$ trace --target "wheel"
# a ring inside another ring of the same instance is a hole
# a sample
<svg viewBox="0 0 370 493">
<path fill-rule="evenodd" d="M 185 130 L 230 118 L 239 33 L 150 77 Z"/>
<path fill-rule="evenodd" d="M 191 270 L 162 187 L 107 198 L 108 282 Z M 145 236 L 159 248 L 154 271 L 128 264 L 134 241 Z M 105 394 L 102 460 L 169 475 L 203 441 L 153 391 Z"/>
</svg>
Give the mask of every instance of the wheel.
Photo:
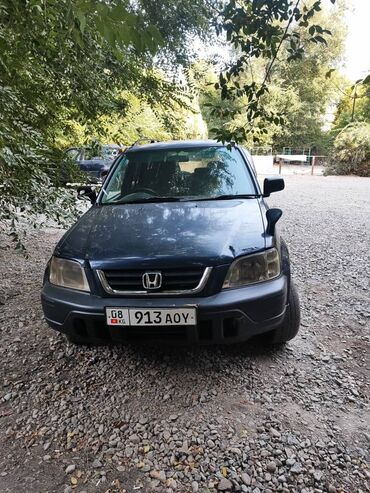
<svg viewBox="0 0 370 493">
<path fill-rule="evenodd" d="M 272 344 L 281 344 L 286 342 L 294 338 L 297 334 L 299 329 L 300 323 L 300 311 L 299 298 L 297 290 L 293 282 L 291 282 L 289 295 L 288 299 L 288 303 L 287 310 L 283 324 L 272 332 L 270 342 Z"/>
</svg>

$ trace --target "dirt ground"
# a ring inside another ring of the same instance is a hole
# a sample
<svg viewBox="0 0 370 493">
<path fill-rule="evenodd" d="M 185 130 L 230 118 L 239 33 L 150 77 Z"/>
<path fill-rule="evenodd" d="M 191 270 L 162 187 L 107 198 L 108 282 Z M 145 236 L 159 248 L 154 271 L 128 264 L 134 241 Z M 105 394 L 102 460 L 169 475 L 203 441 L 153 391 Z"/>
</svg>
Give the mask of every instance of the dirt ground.
<svg viewBox="0 0 370 493">
<path fill-rule="evenodd" d="M 370 475 L 367 466 L 370 444 L 369 381 L 370 303 L 370 179 L 353 177 L 286 176 L 286 190 L 269 198 L 270 205 L 282 207 L 284 213 L 280 226 L 290 250 L 294 278 L 301 298 L 302 324 L 299 336 L 282 348 L 265 348 L 247 343 L 236 347 L 181 348 L 113 347 L 75 347 L 49 328 L 42 318 L 40 295 L 44 266 L 63 231 L 50 229 L 33 233 L 27 240 L 28 259 L 8 248 L 5 238 L 0 236 L 0 362 L 0 492 L 111 492 L 208 493 L 218 491 L 239 491 L 250 493 L 299 492 L 303 493 L 370 492 Z"/>
</svg>

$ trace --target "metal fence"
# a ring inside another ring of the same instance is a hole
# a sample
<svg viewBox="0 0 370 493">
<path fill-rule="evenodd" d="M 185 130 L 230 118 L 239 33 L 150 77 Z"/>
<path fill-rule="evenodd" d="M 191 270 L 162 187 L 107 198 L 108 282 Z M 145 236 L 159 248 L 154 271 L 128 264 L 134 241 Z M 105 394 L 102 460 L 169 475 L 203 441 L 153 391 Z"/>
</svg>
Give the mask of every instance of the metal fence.
<svg viewBox="0 0 370 493">
<path fill-rule="evenodd" d="M 327 160 L 327 156 L 319 155 L 307 155 L 303 154 L 299 155 L 291 154 L 293 155 L 276 155 L 273 160 L 275 165 L 277 165 L 279 174 L 282 174 L 282 167 L 294 169 L 306 169 L 306 170 L 310 169 L 310 174 L 314 176 L 315 167 L 320 166 L 325 166 Z"/>
<path fill-rule="evenodd" d="M 262 174 L 276 173 L 283 174 L 315 174 L 315 168 L 321 167 L 317 171 L 320 175 L 322 172 L 322 168 L 326 163 L 328 159 L 327 156 L 310 154 L 311 149 L 302 149 L 284 148 L 282 152 L 277 152 L 271 147 L 264 146 L 258 147 L 257 146 L 250 149 L 257 171 Z M 287 150 L 290 152 L 285 153 Z"/>
</svg>

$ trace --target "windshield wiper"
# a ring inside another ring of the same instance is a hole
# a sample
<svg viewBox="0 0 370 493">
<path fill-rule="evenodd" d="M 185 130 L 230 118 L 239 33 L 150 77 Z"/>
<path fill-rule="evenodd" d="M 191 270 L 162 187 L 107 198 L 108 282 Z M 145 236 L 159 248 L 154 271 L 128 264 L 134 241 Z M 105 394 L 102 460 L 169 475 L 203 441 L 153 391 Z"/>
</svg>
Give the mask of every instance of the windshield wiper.
<svg viewBox="0 0 370 493">
<path fill-rule="evenodd" d="M 145 203 L 166 202 L 176 202 L 181 200 L 181 198 L 180 197 L 162 196 L 152 196 L 150 197 L 140 198 L 132 200 L 124 200 L 124 199 L 117 201 L 110 202 L 110 204 L 114 205 L 121 204 L 136 204 Z"/>
<path fill-rule="evenodd" d="M 154 196 L 139 198 L 132 200 L 125 200 L 123 199 L 115 201 L 110 202 L 106 203 L 112 205 L 125 204 L 155 203 L 166 202 L 180 202 L 202 201 L 244 199 L 258 198 L 262 196 L 259 194 L 238 194 L 234 195 L 230 194 L 225 194 L 223 195 L 207 197 L 188 197 L 158 196 Z"/>
<path fill-rule="evenodd" d="M 259 194 L 234 194 L 236 195 L 228 194 L 224 194 L 224 195 L 196 198 L 190 200 L 198 201 L 217 200 L 223 200 L 242 199 L 258 198 L 262 196 Z"/>
</svg>

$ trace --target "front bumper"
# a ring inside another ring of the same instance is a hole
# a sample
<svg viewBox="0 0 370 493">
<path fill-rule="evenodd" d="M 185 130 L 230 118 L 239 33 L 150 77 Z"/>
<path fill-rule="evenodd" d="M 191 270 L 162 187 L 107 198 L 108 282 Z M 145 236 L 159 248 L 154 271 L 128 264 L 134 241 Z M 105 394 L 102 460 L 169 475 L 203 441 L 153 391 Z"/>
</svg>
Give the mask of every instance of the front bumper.
<svg viewBox="0 0 370 493">
<path fill-rule="evenodd" d="M 162 298 L 102 297 L 55 286 L 45 281 L 41 297 L 45 319 L 52 328 L 71 336 L 81 342 L 101 343 L 133 341 L 144 342 L 211 344 L 233 343 L 246 340 L 255 335 L 270 331 L 283 323 L 288 297 L 288 276 L 282 275 L 277 279 L 239 289 L 225 290 L 208 297 L 170 297 Z M 108 326 L 105 322 L 105 307 L 129 307 L 164 308 L 183 307 L 187 305 L 197 306 L 198 325 L 194 327 L 187 326 L 125 327 Z"/>
</svg>

